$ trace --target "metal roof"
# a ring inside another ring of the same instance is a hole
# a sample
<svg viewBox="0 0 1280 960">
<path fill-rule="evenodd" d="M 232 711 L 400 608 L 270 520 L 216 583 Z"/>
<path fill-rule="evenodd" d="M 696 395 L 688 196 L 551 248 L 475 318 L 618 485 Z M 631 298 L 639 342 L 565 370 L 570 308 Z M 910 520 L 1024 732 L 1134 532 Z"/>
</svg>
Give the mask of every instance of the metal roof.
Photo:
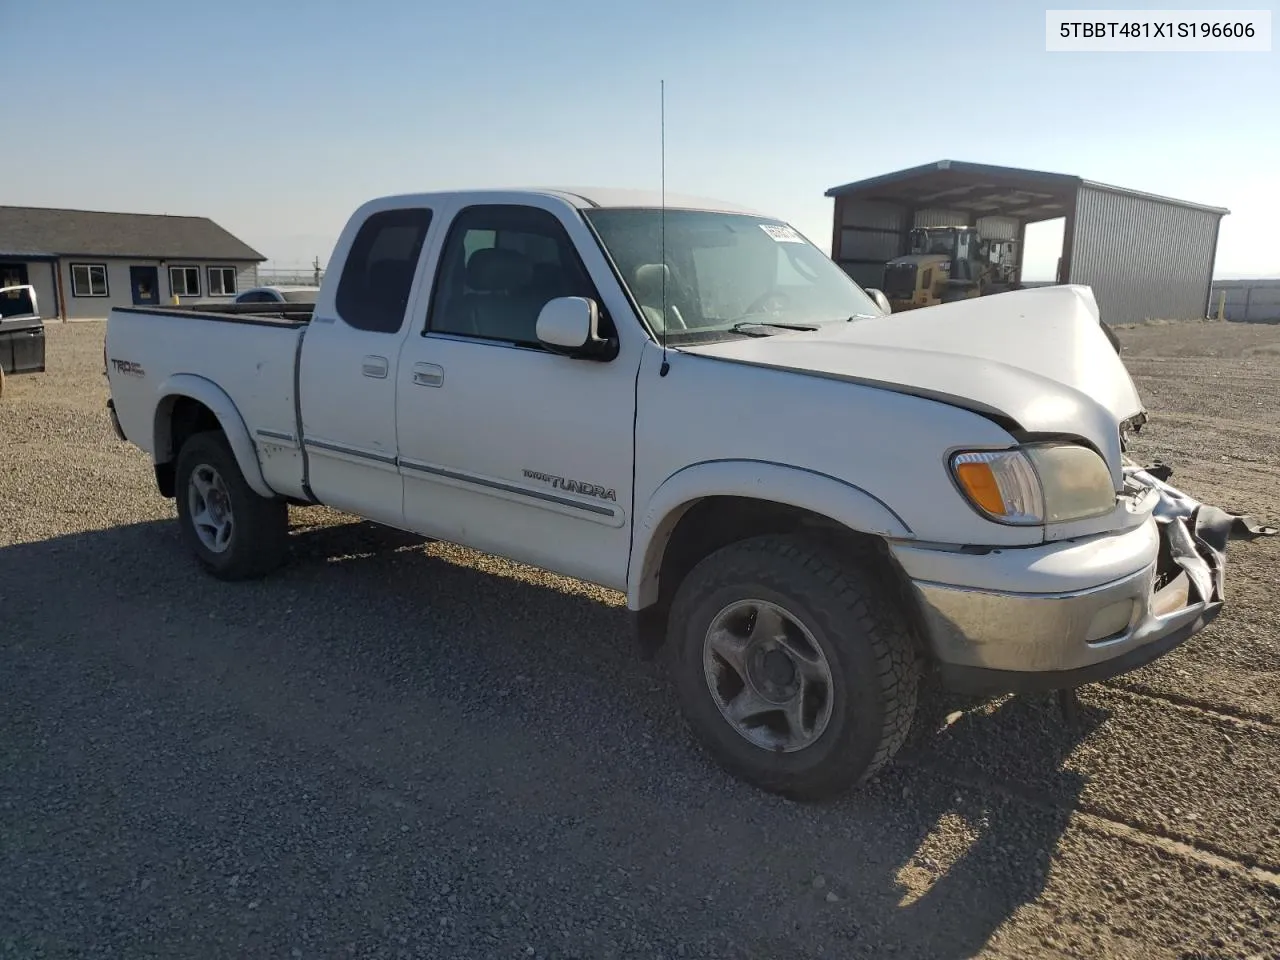
<svg viewBox="0 0 1280 960">
<path fill-rule="evenodd" d="M 833 187 L 824 192 L 829 197 L 889 202 L 917 208 L 931 207 L 971 212 L 976 216 L 1007 216 L 1030 222 L 1066 216 L 1080 187 L 1086 187 L 1224 215 L 1230 212 L 1224 208 L 1207 206 L 1086 180 L 1079 176 L 960 161 L 941 160 L 935 162 Z"/>
<path fill-rule="evenodd" d="M 262 262 L 266 258 L 208 218 L 28 207 L 0 206 L 0 248 L 13 251 L 44 251 L 40 256 L 87 256 L 162 259 L 194 259 Z"/>
</svg>

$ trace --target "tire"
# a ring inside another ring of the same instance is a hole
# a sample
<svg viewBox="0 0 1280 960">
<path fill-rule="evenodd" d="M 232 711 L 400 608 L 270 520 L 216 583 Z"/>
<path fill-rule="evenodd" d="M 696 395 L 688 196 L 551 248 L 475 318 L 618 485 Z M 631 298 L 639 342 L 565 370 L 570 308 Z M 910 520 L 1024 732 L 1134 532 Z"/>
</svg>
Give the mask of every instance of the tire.
<svg viewBox="0 0 1280 960">
<path fill-rule="evenodd" d="M 275 569 L 283 562 L 287 550 L 288 508 L 284 501 L 263 498 L 249 487 L 224 435 L 219 430 L 194 434 L 182 445 L 176 465 L 175 488 L 179 524 L 184 538 L 204 570 L 221 580 L 234 581 L 261 577 Z M 197 514 L 227 523 L 196 523 Z M 226 532 L 210 539 L 215 529 Z"/>
<path fill-rule="evenodd" d="M 685 720 L 703 747 L 729 773 L 759 788 L 797 800 L 824 800 L 838 795 L 880 771 L 906 740 L 915 711 L 921 666 L 905 611 L 891 599 L 893 591 L 873 569 L 842 560 L 824 547 L 798 536 L 756 536 L 722 548 L 702 560 L 676 589 L 668 627 L 678 697 Z M 757 714 L 773 722 L 757 724 L 749 732 L 729 719 L 721 703 L 739 704 L 732 691 L 739 689 L 754 709 L 765 705 L 758 691 L 770 692 L 775 702 L 805 674 L 810 675 L 797 701 L 805 709 L 791 714 L 800 723 L 800 737 L 782 712 Z M 742 641 L 771 612 L 790 620 L 782 630 L 791 653 L 769 649 L 773 629 Z M 744 671 L 719 652 L 724 648 L 761 683 L 743 682 Z M 777 658 L 779 652 L 791 662 L 791 677 Z M 828 695 L 820 695 L 824 662 Z M 713 640 L 712 626 L 724 626 Z"/>
<path fill-rule="evenodd" d="M 1121 353 L 1121 345 L 1118 336 L 1110 326 L 1105 323 L 1101 324 L 1104 333 L 1110 343 L 1117 354 Z"/>
</svg>

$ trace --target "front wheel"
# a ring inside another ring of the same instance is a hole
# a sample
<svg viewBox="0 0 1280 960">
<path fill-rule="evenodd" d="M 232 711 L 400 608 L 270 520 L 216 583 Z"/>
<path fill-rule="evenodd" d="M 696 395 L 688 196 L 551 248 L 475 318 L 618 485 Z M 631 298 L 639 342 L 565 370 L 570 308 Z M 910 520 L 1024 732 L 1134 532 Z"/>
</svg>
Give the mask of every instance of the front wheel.
<svg viewBox="0 0 1280 960">
<path fill-rule="evenodd" d="M 916 708 L 919 662 L 906 617 L 871 570 L 848 562 L 802 537 L 764 535 L 727 546 L 702 560 L 677 589 L 669 626 L 682 713 L 700 742 L 722 767 L 748 783 L 794 799 L 817 800 L 832 797 L 873 775 L 888 762 L 906 738 Z"/>
<path fill-rule="evenodd" d="M 176 472 L 176 493 L 178 518 L 184 537 L 205 570 L 222 580 L 241 580 L 263 576 L 281 564 L 287 548 L 288 508 L 283 501 L 264 498 L 250 488 L 224 435 L 219 431 L 196 433 L 184 443 L 179 453 Z"/>
</svg>

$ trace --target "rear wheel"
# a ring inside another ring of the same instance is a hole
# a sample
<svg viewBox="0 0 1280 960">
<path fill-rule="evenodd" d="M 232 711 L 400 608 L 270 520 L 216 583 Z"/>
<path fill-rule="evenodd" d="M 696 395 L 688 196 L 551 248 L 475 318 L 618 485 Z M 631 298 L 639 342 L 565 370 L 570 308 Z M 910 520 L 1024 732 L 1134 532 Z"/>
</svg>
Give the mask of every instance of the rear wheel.
<svg viewBox="0 0 1280 960">
<path fill-rule="evenodd" d="M 817 800 L 837 795 L 881 769 L 904 742 L 916 707 L 919 664 L 905 616 L 872 570 L 847 562 L 807 539 L 789 536 L 764 536 L 732 544 L 700 561 L 676 591 L 669 626 L 678 694 L 684 715 L 696 737 L 721 766 L 748 783 L 794 799 Z"/>
<path fill-rule="evenodd" d="M 224 435 L 219 430 L 196 433 L 184 443 L 178 456 L 175 485 L 179 523 L 185 538 L 203 568 L 222 580 L 239 580 L 259 577 L 278 567 L 283 560 L 287 549 L 288 509 L 285 501 L 263 498 L 249 487 Z"/>
</svg>

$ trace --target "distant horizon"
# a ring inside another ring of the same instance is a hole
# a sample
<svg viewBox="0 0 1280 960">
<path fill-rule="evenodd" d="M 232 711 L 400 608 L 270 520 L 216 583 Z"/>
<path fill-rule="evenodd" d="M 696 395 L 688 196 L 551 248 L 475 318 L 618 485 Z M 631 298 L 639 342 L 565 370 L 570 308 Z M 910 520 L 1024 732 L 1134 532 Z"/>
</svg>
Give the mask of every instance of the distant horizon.
<svg viewBox="0 0 1280 960">
<path fill-rule="evenodd" d="M 74 206 L 22 203 L 3 203 L 2 207 L 25 207 L 35 209 L 52 209 L 81 212 L 93 212 L 209 219 L 266 257 L 259 265 L 260 269 L 292 273 L 305 273 L 315 270 L 315 258 L 319 258 L 322 271 L 326 271 L 333 247 L 337 240 L 337 233 L 330 239 L 296 236 L 289 238 L 296 244 L 305 245 L 309 242 L 315 247 L 324 251 L 315 253 L 303 259 L 267 256 L 263 245 L 229 227 L 215 216 L 193 212 L 141 211 L 84 206 Z M 1219 271 L 1215 269 L 1210 282 L 1230 280 L 1267 280 L 1280 279 L 1280 269 L 1270 272 Z M 1025 279 L 1031 282 L 1043 282 L 1052 278 L 1052 270 L 1046 272 L 1045 267 L 1049 262 L 1042 254 L 1038 270 L 1034 264 Z M 1040 229 L 1047 229 L 1058 235 L 1057 251 L 1061 250 L 1061 218 L 1029 224 L 1030 232 Z M 811 234 L 805 235 L 826 254 L 830 255 L 830 230 L 816 238 Z M 1224 221 L 1232 215 L 1228 214 L 1223 217 Z"/>
</svg>

